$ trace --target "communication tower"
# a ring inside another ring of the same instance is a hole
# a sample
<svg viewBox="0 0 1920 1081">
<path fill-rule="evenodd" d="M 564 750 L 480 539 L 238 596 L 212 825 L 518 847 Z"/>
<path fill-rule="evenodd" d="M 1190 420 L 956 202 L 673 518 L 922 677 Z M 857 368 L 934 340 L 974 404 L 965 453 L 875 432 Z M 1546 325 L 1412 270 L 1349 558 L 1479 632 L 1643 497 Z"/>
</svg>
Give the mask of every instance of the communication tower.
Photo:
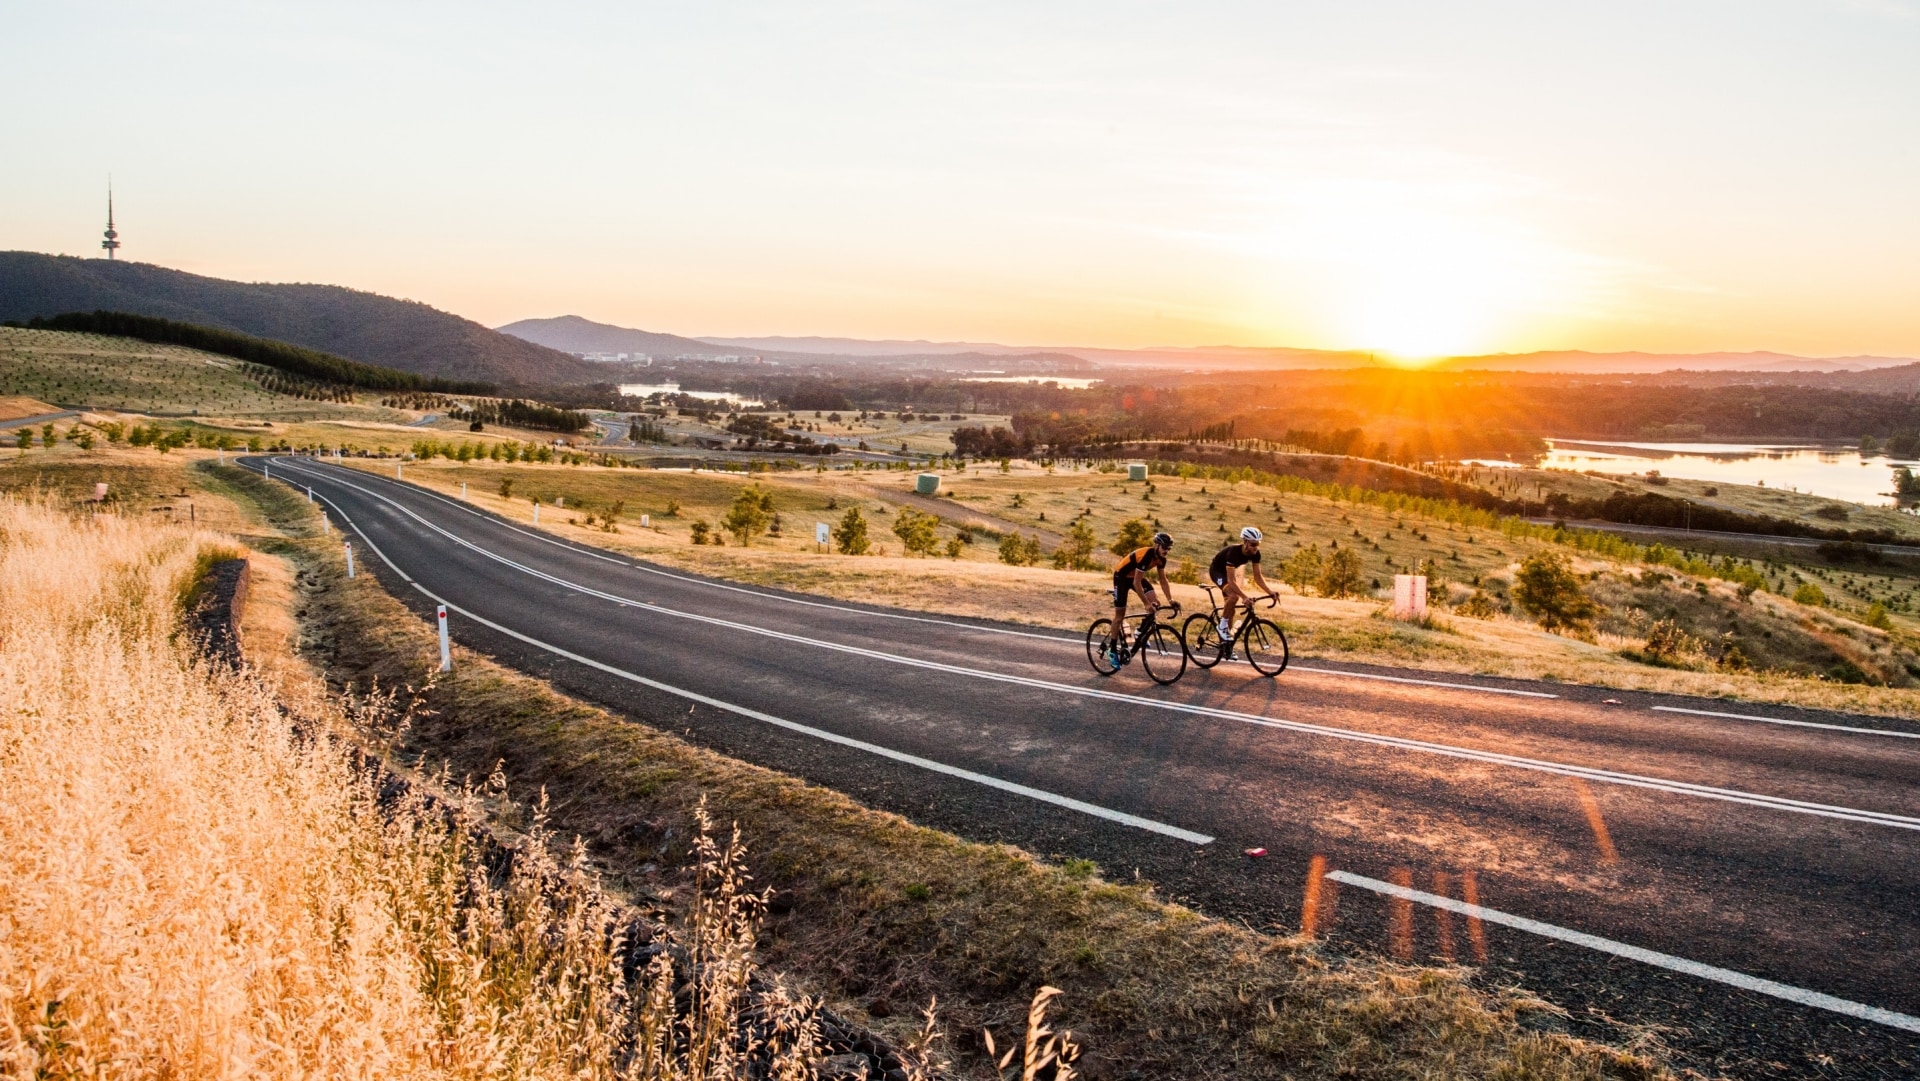
<svg viewBox="0 0 1920 1081">
<path fill-rule="evenodd" d="M 101 246 L 107 253 L 106 257 L 110 260 L 114 259 L 114 252 L 122 246 L 114 225 L 111 183 L 109 181 L 108 206 L 108 218 L 103 240 Z"/>
</svg>

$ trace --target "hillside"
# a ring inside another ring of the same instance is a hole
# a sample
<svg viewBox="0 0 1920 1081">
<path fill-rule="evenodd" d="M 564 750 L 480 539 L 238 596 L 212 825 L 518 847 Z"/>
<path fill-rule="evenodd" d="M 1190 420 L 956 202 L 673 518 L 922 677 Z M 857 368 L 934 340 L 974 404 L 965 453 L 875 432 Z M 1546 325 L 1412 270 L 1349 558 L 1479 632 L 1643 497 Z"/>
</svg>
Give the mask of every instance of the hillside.
<svg viewBox="0 0 1920 1081">
<path fill-rule="evenodd" d="M 592 321 L 579 316 L 568 315 L 558 317 L 521 320 L 496 329 L 499 333 L 564 352 L 644 353 L 657 358 L 669 358 L 682 354 L 724 354 L 738 352 L 737 348 L 675 335 L 621 327 Z"/>
<path fill-rule="evenodd" d="M 146 264 L 0 251 L 0 320 L 24 320 L 70 312 L 121 311 L 234 330 L 423 375 L 492 382 L 506 386 L 593 382 L 600 374 L 585 362 L 423 304 L 330 285 L 231 282 Z"/>
</svg>

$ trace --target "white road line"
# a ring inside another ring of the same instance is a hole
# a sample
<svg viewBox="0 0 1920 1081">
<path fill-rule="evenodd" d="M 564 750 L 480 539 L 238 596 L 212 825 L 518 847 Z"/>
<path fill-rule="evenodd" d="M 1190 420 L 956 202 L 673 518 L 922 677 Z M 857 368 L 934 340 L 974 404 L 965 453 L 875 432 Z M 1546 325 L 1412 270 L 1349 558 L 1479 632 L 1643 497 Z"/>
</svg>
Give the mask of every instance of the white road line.
<svg viewBox="0 0 1920 1081">
<path fill-rule="evenodd" d="M 1752 721 L 1781 725 L 1901 738 L 1920 739 L 1920 733 L 1916 733 L 1852 726 L 1847 726 L 1752 715 L 1666 706 L 1652 706 L 1652 710 L 1656 711 Z"/>
<path fill-rule="evenodd" d="M 770 600 L 867 616 L 947 626 L 983 633 L 1043 640 L 1074 646 L 1082 645 L 1081 639 L 937 618 L 874 610 L 805 599 L 675 573 L 607 555 L 542 532 L 529 530 L 423 487 L 356 470 L 348 470 L 357 475 L 406 488 L 527 537 L 580 554 L 688 584 L 742 593 Z M 1328 676 L 1410 684 L 1501 695 L 1555 699 L 1561 696 L 1547 692 L 1490 687 L 1454 682 L 1369 673 L 1343 671 L 1292 664 L 1290 670 Z"/>
<path fill-rule="evenodd" d="M 1076 696 L 1113 701 L 1133 706 L 1223 719 L 1259 726 L 1511 767 L 1519 769 L 1703 798 L 1786 812 L 1920 831 L 1920 818 L 1812 802 L 1468 748 L 1150 698 L 977 669 L 879 651 L 676 610 L 613 594 L 524 565 L 454 534 L 390 498 L 352 483 L 331 479 L 388 505 L 456 544 L 530 576 L 623 606 L 640 607 L 664 616 L 719 626 L 731 630 L 891 663 Z"/>
<path fill-rule="evenodd" d="M 572 661 L 675 696 L 812 737 L 934 772 L 1198 845 L 1211 844 L 1216 838 L 1205 834 L 964 769 L 798 723 L 639 675 L 566 650 L 489 620 L 438 596 L 406 575 L 334 500 L 320 495 L 389 567 L 426 597 L 469 620 Z"/>
<path fill-rule="evenodd" d="M 1535 934 L 1802 1005 L 1820 1009 L 1920 1034 L 1920 1018 L 1631 945 L 1434 894 L 1343 871 L 1333 871 L 1324 876 L 1332 880 Z"/>
</svg>

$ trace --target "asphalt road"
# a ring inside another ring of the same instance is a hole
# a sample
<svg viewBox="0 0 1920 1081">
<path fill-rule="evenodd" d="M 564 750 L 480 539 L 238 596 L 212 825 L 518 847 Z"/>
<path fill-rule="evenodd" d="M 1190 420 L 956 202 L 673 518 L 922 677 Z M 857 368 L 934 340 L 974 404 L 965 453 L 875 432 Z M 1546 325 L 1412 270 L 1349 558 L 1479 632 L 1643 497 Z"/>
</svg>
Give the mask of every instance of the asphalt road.
<svg viewBox="0 0 1920 1081">
<path fill-rule="evenodd" d="M 410 485 L 308 460 L 273 458 L 272 476 L 312 490 L 354 538 L 360 563 L 423 616 L 445 601 L 456 641 L 640 720 L 969 838 L 1097 861 L 1111 880 L 1141 876 L 1203 912 L 1289 932 L 1307 921 L 1337 949 L 1487 965 L 1487 979 L 1513 979 L 1565 1008 L 1576 1033 L 1660 1040 L 1692 1067 L 1747 1076 L 1920 1077 L 1920 724 L 1706 700 L 1299 661 L 1276 681 L 1230 664 L 1161 689 L 1133 666 L 1110 680 L 1089 670 L 1081 641 L 1052 631 L 887 610 L 731 585 L 566 543 Z"/>
</svg>

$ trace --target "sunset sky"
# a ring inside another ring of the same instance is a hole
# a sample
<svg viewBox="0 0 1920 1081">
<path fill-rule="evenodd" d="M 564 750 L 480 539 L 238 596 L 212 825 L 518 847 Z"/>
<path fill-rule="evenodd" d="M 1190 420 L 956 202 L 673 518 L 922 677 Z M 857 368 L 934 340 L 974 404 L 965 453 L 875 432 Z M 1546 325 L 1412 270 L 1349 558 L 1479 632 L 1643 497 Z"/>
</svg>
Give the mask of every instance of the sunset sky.
<svg viewBox="0 0 1920 1081">
<path fill-rule="evenodd" d="M 1116 346 L 1233 344 L 1374 350 L 1406 356 L 1561 348 L 1920 355 L 1920 7 L 1908 0 L 1691 3 L 1126 4 L 1093 4 L 31 4 L 9 9 L 0 174 L 0 247 L 97 256 L 107 173 L 113 173 L 125 257 L 233 279 L 336 283 L 418 299 L 490 324 L 561 313 L 691 335 L 809 334 Z"/>
</svg>

